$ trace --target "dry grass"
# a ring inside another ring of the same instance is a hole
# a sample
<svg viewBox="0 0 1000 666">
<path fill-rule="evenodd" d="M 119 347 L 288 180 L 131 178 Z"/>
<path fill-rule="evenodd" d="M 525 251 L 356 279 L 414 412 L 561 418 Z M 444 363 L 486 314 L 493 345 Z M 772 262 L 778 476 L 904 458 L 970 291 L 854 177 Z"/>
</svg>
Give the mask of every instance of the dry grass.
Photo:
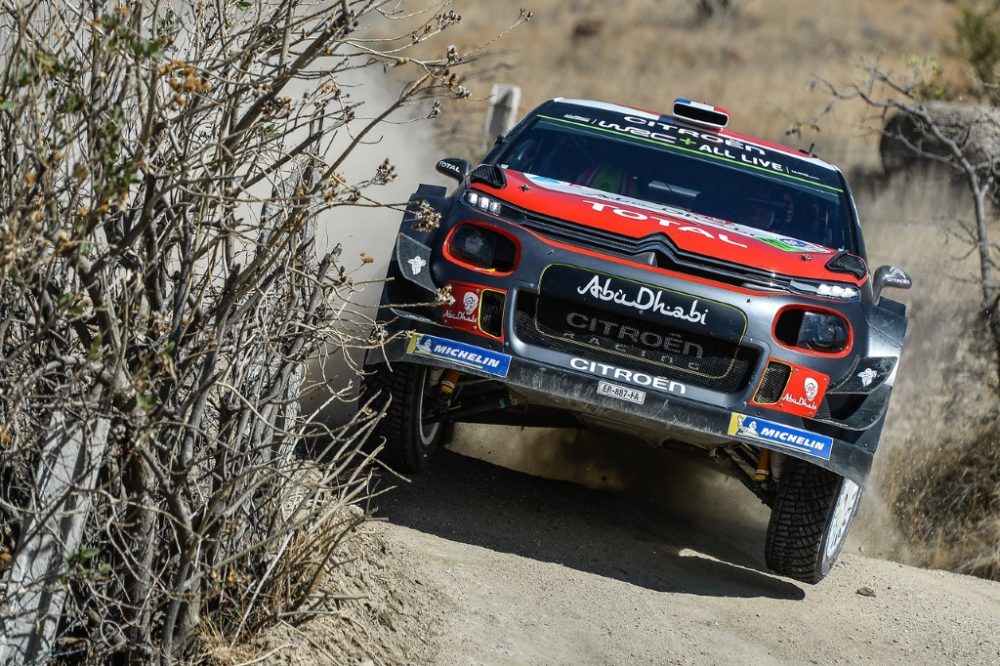
<svg viewBox="0 0 1000 666">
<path fill-rule="evenodd" d="M 843 109 L 820 130 L 807 130 L 802 137 L 785 136 L 793 121 L 814 117 L 829 100 L 809 87 L 816 76 L 841 84 L 858 79 L 861 59 L 878 60 L 889 70 L 903 72 L 910 57 L 942 57 L 950 80 L 959 81 L 959 67 L 942 55 L 941 40 L 950 37 L 955 4 L 941 1 L 920 2 L 845 0 L 827 8 L 795 0 L 742 0 L 734 17 L 699 21 L 695 0 L 621 0 L 612 4 L 598 0 L 534 0 L 523 3 L 535 13 L 532 22 L 515 30 L 500 42 L 481 81 L 472 83 L 474 97 L 488 95 L 490 81 L 514 83 L 523 89 L 522 111 L 554 96 L 595 98 L 665 111 L 675 97 L 688 97 L 726 107 L 734 113 L 733 127 L 742 132 L 806 147 L 815 141 L 818 154 L 841 164 L 873 166 L 876 159 L 874 136 L 859 134 L 857 127 L 871 125 L 862 108 Z M 458 0 L 454 5 L 463 16 L 460 49 L 482 42 L 516 15 L 515 5 Z M 464 127 L 481 133 L 484 107 L 472 101 L 460 116 Z M 471 147 L 463 144 L 460 152 L 475 153 Z"/>
<path fill-rule="evenodd" d="M 893 509 L 916 558 L 921 564 L 1000 580 L 1000 417 L 995 413 L 936 443 L 925 454 L 925 463 L 902 476 Z"/>
</svg>

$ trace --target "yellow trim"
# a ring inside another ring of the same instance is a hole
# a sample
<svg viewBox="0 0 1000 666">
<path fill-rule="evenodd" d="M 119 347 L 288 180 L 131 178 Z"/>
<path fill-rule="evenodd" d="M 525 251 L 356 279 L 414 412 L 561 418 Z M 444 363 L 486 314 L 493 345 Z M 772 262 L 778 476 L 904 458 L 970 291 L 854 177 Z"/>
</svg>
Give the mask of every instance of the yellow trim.
<svg viewBox="0 0 1000 666">
<path fill-rule="evenodd" d="M 776 405 L 780 403 L 789 385 L 795 369 L 790 363 L 772 358 L 769 359 L 764 371 L 751 399 L 751 403 L 761 405 Z M 767 366 L 772 363 L 783 365 L 789 368 L 789 375 L 776 401 L 771 402 L 757 401 L 757 396 L 767 372 Z"/>
<path fill-rule="evenodd" d="M 730 422 L 728 430 L 728 435 L 736 435 L 739 430 L 739 414 L 733 411 L 731 414 Z"/>
<path fill-rule="evenodd" d="M 485 287 L 480 287 L 480 298 L 477 310 L 477 318 L 476 322 L 477 330 L 485 336 L 491 339 L 499 341 L 503 341 L 503 330 L 506 308 L 507 306 L 506 299 L 508 292 L 500 289 Z M 501 310 L 501 336 L 495 336 L 485 331 L 481 325 L 482 305 L 482 294 L 486 293 L 487 291 L 500 294 L 504 297 L 504 306 Z"/>
</svg>

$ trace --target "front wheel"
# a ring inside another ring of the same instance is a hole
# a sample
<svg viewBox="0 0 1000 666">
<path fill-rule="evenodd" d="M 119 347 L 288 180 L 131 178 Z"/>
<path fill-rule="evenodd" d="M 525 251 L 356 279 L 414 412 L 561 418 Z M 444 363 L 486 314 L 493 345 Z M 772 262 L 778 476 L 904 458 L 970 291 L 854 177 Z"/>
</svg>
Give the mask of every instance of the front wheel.
<svg viewBox="0 0 1000 666">
<path fill-rule="evenodd" d="M 440 444 L 442 430 L 440 422 L 429 423 L 425 420 L 429 409 L 435 399 L 436 383 L 433 378 L 442 371 L 422 365 L 398 363 L 391 367 L 381 366 L 365 379 L 366 392 L 380 392 L 382 401 L 387 397 L 392 400 L 377 432 L 387 439 L 381 457 L 390 468 L 403 473 L 417 473 L 424 468 Z"/>
<path fill-rule="evenodd" d="M 861 489 L 855 482 L 800 459 L 789 457 L 782 474 L 769 523 L 765 547 L 767 566 L 777 573 L 811 584 L 817 583 L 827 575 L 833 566 L 843 546 L 852 521 L 860 503 Z"/>
</svg>

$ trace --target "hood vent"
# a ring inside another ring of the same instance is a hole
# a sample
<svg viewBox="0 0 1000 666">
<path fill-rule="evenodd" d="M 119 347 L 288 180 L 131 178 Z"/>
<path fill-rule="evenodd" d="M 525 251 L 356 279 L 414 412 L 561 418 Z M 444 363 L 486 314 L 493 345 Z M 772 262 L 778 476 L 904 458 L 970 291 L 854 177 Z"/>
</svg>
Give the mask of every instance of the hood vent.
<svg viewBox="0 0 1000 666">
<path fill-rule="evenodd" d="M 472 171 L 469 176 L 470 181 L 483 183 L 497 189 L 505 188 L 507 183 L 505 174 L 500 168 L 494 165 L 485 164 L 481 164 Z"/>
</svg>

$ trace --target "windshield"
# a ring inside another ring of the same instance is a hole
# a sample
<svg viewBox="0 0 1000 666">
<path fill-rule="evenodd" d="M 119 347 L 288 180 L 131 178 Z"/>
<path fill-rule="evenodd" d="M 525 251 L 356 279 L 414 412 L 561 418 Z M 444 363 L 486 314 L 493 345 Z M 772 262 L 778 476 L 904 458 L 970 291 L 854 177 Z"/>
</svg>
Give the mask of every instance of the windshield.
<svg viewBox="0 0 1000 666">
<path fill-rule="evenodd" d="M 838 173 L 826 166 L 710 132 L 704 132 L 674 124 L 669 117 L 627 115 L 616 111 L 563 104 L 536 118 L 500 156 L 497 163 L 502 167 L 693 212 L 832 248 L 857 252 L 853 234 L 848 200 Z"/>
</svg>

